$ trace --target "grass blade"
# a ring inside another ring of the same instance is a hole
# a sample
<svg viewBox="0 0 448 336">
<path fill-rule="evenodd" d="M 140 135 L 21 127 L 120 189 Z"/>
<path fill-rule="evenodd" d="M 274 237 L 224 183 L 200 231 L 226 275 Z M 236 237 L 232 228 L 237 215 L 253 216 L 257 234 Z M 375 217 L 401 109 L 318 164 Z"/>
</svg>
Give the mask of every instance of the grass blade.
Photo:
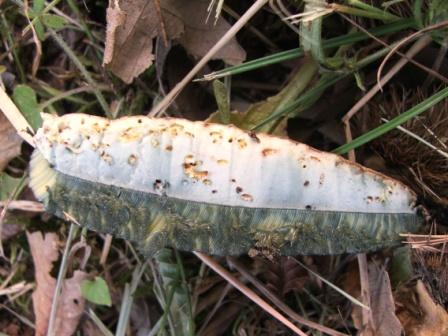
<svg viewBox="0 0 448 336">
<path fill-rule="evenodd" d="M 205 75 L 203 79 L 199 80 L 211 80 L 231 75 L 239 74 L 257 69 L 265 66 L 279 63 L 303 56 L 304 52 L 302 48 L 297 48 L 285 51 L 250 61 L 244 63 L 236 66 L 228 67 L 222 70 Z M 354 32 L 346 35 L 337 37 L 322 41 L 322 49 L 328 49 L 338 47 L 345 45 L 351 44 L 368 39 L 370 37 L 363 32 Z M 382 26 L 369 30 L 370 33 L 376 36 L 379 36 L 416 27 L 416 22 L 412 19 L 404 19 L 393 23 Z"/>
<path fill-rule="evenodd" d="M 403 113 L 386 123 L 360 136 L 352 141 L 337 148 L 333 152 L 337 154 L 344 154 L 353 149 L 355 149 L 363 145 L 394 129 L 398 126 L 419 115 L 443 100 L 448 97 L 448 86 L 440 91 Z"/>
</svg>

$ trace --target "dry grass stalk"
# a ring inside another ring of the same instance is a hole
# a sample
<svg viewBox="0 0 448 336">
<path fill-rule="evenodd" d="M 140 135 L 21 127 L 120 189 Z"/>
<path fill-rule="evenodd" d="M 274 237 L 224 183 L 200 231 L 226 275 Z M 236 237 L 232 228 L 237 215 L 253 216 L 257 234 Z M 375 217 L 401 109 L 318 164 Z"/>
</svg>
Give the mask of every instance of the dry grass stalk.
<svg viewBox="0 0 448 336">
<path fill-rule="evenodd" d="M 400 170 L 400 178 L 425 197 L 443 206 L 448 205 L 448 161 L 439 151 L 446 152 L 448 147 L 448 101 L 444 100 L 419 118 L 415 118 L 404 124 L 403 128 L 417 136 L 413 137 L 398 130 L 384 135 L 372 143 L 373 149 L 379 153 L 386 161 Z M 389 91 L 387 99 L 375 100 L 364 111 L 355 122 L 360 125 L 368 125 L 372 127 L 381 124 L 381 118 L 391 119 L 405 111 L 415 103 L 424 100 L 428 93 L 422 91 L 418 88 L 410 91 L 400 87 L 394 87 Z M 423 138 L 424 142 L 418 140 Z M 433 145 L 428 147 L 427 143 Z"/>
</svg>

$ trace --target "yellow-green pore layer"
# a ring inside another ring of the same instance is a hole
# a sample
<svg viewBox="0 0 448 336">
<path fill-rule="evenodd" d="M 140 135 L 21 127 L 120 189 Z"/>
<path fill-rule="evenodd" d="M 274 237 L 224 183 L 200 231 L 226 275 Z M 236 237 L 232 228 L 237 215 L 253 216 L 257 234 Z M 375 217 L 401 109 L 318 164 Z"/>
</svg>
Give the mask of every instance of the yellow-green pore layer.
<svg viewBox="0 0 448 336">
<path fill-rule="evenodd" d="M 39 200 L 43 202 L 47 211 L 63 218 L 67 214 L 83 226 L 95 231 L 106 233 L 135 242 L 143 253 L 148 257 L 167 245 L 185 251 L 201 251 L 209 254 L 222 255 L 237 255 L 259 251 L 263 253 L 284 255 L 313 254 L 317 255 L 365 252 L 400 244 L 400 232 L 416 232 L 422 221 L 422 216 L 408 213 L 361 213 L 307 210 L 236 207 L 194 202 L 88 181 L 61 173 L 51 168 L 43 156 L 36 150 L 31 161 L 31 178 L 30 185 Z"/>
</svg>

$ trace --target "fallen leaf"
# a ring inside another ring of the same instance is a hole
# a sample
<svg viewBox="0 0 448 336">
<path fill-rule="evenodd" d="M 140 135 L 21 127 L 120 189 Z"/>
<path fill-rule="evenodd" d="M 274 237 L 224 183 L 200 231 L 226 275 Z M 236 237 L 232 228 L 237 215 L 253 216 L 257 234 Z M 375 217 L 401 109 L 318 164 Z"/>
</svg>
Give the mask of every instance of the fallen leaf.
<svg viewBox="0 0 448 336">
<path fill-rule="evenodd" d="M 152 40 L 161 32 L 162 24 L 153 0 L 122 0 L 120 1 L 110 1 L 110 5 L 107 11 L 107 26 L 106 43 L 103 63 L 106 67 L 110 71 L 127 83 L 131 83 L 135 77 L 139 75 L 152 64 L 154 59 L 153 50 L 153 44 Z M 163 20 L 168 20 L 169 25 L 164 26 L 166 33 L 173 37 L 177 37 L 184 31 L 182 22 L 178 21 L 175 17 L 170 17 L 166 16 Z"/>
<path fill-rule="evenodd" d="M 21 226 L 17 224 L 13 224 L 3 223 L 1 226 L 1 236 L 0 234 L 1 239 L 3 242 L 17 235 L 22 229 L 22 227 Z"/>
<path fill-rule="evenodd" d="M 373 314 L 375 329 L 375 335 L 379 336 L 384 335 L 392 336 L 395 335 L 400 336 L 402 333 L 402 326 L 395 313 L 395 305 L 390 282 L 389 276 L 386 270 L 373 262 L 368 265 L 371 308 Z"/>
<path fill-rule="evenodd" d="M 33 294 L 33 306 L 35 315 L 36 335 L 46 335 L 48 326 L 54 291 L 56 284 L 56 279 L 52 277 L 50 273 L 53 267 L 53 263 L 58 259 L 59 255 L 58 249 L 59 241 L 57 235 L 53 233 L 47 233 L 43 236 L 41 232 L 27 233 L 27 237 L 35 268 L 36 289 Z M 81 296 L 80 284 L 88 275 L 84 272 L 76 270 L 71 278 L 64 280 L 59 300 L 53 334 L 62 336 L 71 335 L 75 332 L 80 318 L 83 313 L 85 304 L 85 299 Z"/>
<path fill-rule="evenodd" d="M 352 313 L 352 317 L 355 327 L 362 332 L 362 336 L 401 336 L 403 329 L 401 324 L 395 313 L 395 304 L 392 292 L 389 276 L 385 269 L 380 267 L 373 262 L 370 262 L 368 268 L 371 307 L 373 319 L 373 325 L 364 326 L 362 322 L 362 308 L 358 306 L 354 306 Z M 358 286 L 357 290 L 359 295 L 360 291 Z"/>
<path fill-rule="evenodd" d="M 167 12 L 171 13 L 184 23 L 185 33 L 180 35 L 179 42 L 192 55 L 198 57 L 204 56 L 219 40 L 231 27 L 221 16 L 217 21 L 211 20 L 207 21 L 208 12 L 207 11 L 210 1 L 208 0 L 195 0 L 191 1 L 175 0 L 167 0 L 162 2 L 162 6 L 164 10 L 164 17 Z M 233 65 L 239 64 L 245 60 L 246 56 L 244 49 L 237 43 L 236 39 L 232 39 L 227 45 L 216 53 L 212 59 L 222 59 L 227 63 Z"/>
<path fill-rule="evenodd" d="M 406 335 L 417 336 L 431 336 L 448 335 L 448 314 L 446 310 L 442 307 L 434 302 L 421 280 L 419 280 L 416 286 L 416 290 L 418 297 L 421 309 L 424 315 L 423 322 L 418 326 L 406 332 Z"/>
<path fill-rule="evenodd" d="M 11 124 L 6 118 L 3 113 L 0 113 L 0 167 L 0 171 L 4 171 L 3 170 L 11 159 L 19 155 L 21 147 L 22 141 L 23 141 L 17 133 L 17 132 Z"/>
<path fill-rule="evenodd" d="M 214 26 L 212 22 L 206 23 L 208 0 L 192 0 L 187 2 L 178 0 L 160 0 L 161 8 L 157 8 L 155 0 L 112 0 L 107 11 L 107 25 L 106 42 L 103 65 L 126 83 L 130 83 L 154 62 L 153 39 L 158 36 L 171 40 L 176 40 L 185 47 L 188 52 L 194 56 L 199 57 L 203 56 L 231 26 L 221 17 Z M 215 59 L 223 59 L 230 64 L 236 64 L 242 62 L 245 58 L 245 53 L 234 38 L 219 52 L 215 55 Z"/>
</svg>

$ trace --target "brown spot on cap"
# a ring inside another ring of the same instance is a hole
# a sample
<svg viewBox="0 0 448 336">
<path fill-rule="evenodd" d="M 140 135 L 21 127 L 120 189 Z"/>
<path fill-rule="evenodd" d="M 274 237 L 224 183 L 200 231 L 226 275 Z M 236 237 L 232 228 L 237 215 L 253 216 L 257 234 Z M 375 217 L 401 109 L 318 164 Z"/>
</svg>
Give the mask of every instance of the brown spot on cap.
<svg viewBox="0 0 448 336">
<path fill-rule="evenodd" d="M 308 186 L 310 183 L 308 180 L 304 182 L 304 186 Z"/>
<path fill-rule="evenodd" d="M 228 164 L 228 160 L 223 159 L 219 159 L 218 158 L 217 163 L 221 165 L 225 165 Z"/>
<path fill-rule="evenodd" d="M 247 147 L 247 142 L 243 139 L 238 139 L 238 144 L 241 150 L 242 149 L 244 148 Z"/>
<path fill-rule="evenodd" d="M 136 165 L 136 164 L 138 160 L 137 156 L 135 154 L 131 154 L 128 158 L 127 162 L 129 162 L 127 163 L 133 166 Z"/>
<path fill-rule="evenodd" d="M 238 193 L 238 194 L 242 192 L 243 190 L 241 187 L 237 186 L 236 189 L 236 193 Z"/>
<path fill-rule="evenodd" d="M 165 148 L 165 150 L 170 151 L 172 151 L 173 147 L 172 145 L 167 145 Z"/>
<path fill-rule="evenodd" d="M 105 160 L 104 161 L 110 165 L 114 164 L 113 163 L 113 159 L 112 156 L 107 153 L 104 151 L 103 150 L 100 154 L 101 159 Z"/>
<path fill-rule="evenodd" d="M 245 193 L 241 195 L 240 198 L 244 201 L 251 202 L 253 201 L 253 197 L 249 194 Z"/>
<path fill-rule="evenodd" d="M 265 157 L 275 154 L 278 151 L 275 149 L 270 148 L 266 148 L 262 150 L 262 155 Z"/>
<path fill-rule="evenodd" d="M 256 143 L 260 143 L 260 139 L 257 136 L 255 132 L 249 132 L 249 134 L 250 138 L 256 142 Z"/>
<path fill-rule="evenodd" d="M 325 179 L 325 175 L 323 172 L 321 175 L 320 173 L 319 181 L 319 185 L 323 185 Z"/>
<path fill-rule="evenodd" d="M 63 122 L 60 122 L 58 125 L 58 132 L 60 133 L 64 130 L 70 127 Z"/>
</svg>

